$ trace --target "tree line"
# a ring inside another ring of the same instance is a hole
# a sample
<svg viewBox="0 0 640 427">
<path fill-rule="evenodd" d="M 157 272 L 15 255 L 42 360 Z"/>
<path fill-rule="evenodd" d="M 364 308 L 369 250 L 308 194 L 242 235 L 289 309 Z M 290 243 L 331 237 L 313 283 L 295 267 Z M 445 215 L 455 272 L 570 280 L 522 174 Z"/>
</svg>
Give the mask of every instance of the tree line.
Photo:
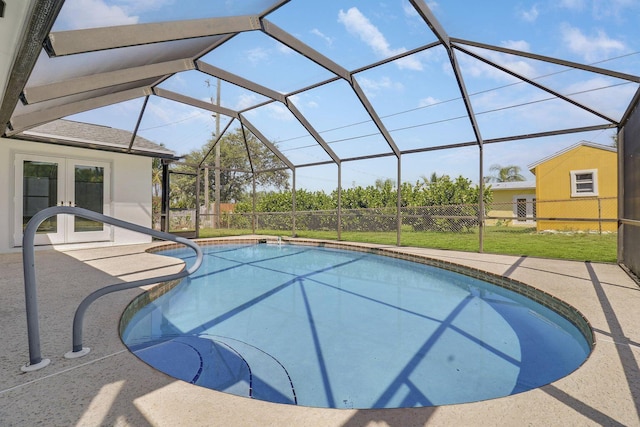
<svg viewBox="0 0 640 427">
<path fill-rule="evenodd" d="M 428 179 L 424 177 L 413 184 L 408 182 L 402 183 L 400 189 L 400 201 L 401 207 L 409 207 L 451 205 L 469 205 L 478 203 L 479 187 L 475 185 L 468 179 L 461 176 L 453 179 L 446 174 Z M 397 204 L 397 188 L 393 180 L 376 180 L 375 185 L 359 186 L 343 189 L 340 195 L 342 209 L 396 208 Z M 337 189 L 329 193 L 322 191 L 311 191 L 303 189 L 297 189 L 295 195 L 296 211 L 331 210 L 338 207 L 338 193 Z M 290 189 L 273 192 L 266 192 L 257 195 L 256 206 L 256 212 L 287 212 L 292 210 L 293 193 Z M 250 212 L 254 209 L 251 199 L 236 204 L 235 212 Z M 489 188 L 484 188 L 484 202 L 488 204 L 492 201 L 492 193 Z"/>
<path fill-rule="evenodd" d="M 257 194 L 256 211 L 261 212 L 286 212 L 292 209 L 292 192 L 289 182 L 289 172 L 275 155 L 251 133 L 239 128 L 224 135 L 219 141 L 221 154 L 220 191 L 222 202 L 236 204 L 236 212 L 249 212 L 253 211 L 252 191 L 253 177 L 251 170 L 268 171 L 255 174 L 256 185 L 262 188 L 268 187 L 271 191 L 262 191 Z M 400 184 L 400 203 L 402 207 L 478 204 L 479 187 L 463 176 L 454 177 L 432 173 L 429 177 L 423 176 L 416 183 L 404 182 Z M 216 138 L 212 138 L 201 149 L 193 150 L 184 157 L 184 161 L 172 166 L 173 175 L 171 180 L 170 201 L 171 208 L 186 209 L 195 209 L 196 194 L 195 165 L 202 164 L 211 168 L 208 179 L 200 188 L 200 201 L 204 200 L 204 185 L 211 189 L 215 187 L 213 145 Z M 397 188 L 394 180 L 376 180 L 374 185 L 343 188 L 340 196 L 343 209 L 389 208 L 397 205 Z M 338 204 L 338 190 L 328 192 L 296 189 L 296 211 L 337 209 Z M 523 181 L 519 166 L 508 166 L 492 165 L 490 169 L 491 175 L 484 178 L 485 183 Z M 160 168 L 158 161 L 154 165 L 154 196 L 159 196 Z M 485 204 L 490 204 L 492 200 L 491 185 L 486 185 L 483 197 Z"/>
</svg>

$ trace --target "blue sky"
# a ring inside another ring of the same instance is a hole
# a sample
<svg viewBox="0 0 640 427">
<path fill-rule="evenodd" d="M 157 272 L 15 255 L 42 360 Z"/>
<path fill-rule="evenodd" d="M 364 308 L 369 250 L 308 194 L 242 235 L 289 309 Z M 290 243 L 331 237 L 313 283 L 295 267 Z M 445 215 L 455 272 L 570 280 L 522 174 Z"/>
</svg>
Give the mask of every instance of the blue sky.
<svg viewBox="0 0 640 427">
<path fill-rule="evenodd" d="M 640 75 L 640 0 L 563 0 L 471 2 L 464 0 L 427 2 L 446 31 L 452 37 L 523 50 L 636 75 Z M 472 141 L 474 137 L 445 49 L 438 47 L 354 75 L 401 150 Z M 366 65 L 437 40 L 407 0 L 313 1 L 293 0 L 266 18 L 351 72 Z M 574 127 L 604 124 L 604 120 L 524 83 L 457 50 L 457 56 L 472 103 L 484 139 Z M 54 29 L 60 30 L 253 13 L 266 7 L 270 1 L 120 0 L 67 0 Z M 206 62 L 286 94 L 334 75 L 259 31 L 237 35 L 223 47 L 201 58 Z M 391 151 L 347 83 L 340 81 L 292 97 L 293 102 L 341 158 Z M 635 83 L 524 58 L 470 47 L 473 52 L 618 120 L 638 87 Z M 208 112 L 152 96 L 139 133 L 182 154 L 203 145 L 215 129 L 215 120 Z M 329 159 L 286 108 L 277 102 L 249 112 L 245 115 L 296 164 L 311 163 Z M 485 175 L 492 164 L 519 165 L 527 179 L 533 179 L 526 166 L 581 140 L 610 145 L 613 131 L 593 132 L 485 145 Z M 433 172 L 479 180 L 478 151 L 477 147 L 429 152 L 402 158 L 402 180 L 412 182 Z M 343 186 L 368 185 L 379 179 L 397 179 L 395 157 L 343 163 Z M 133 130 L 142 101 L 136 100 L 69 117 L 75 119 Z M 216 101 L 215 79 L 194 70 L 169 78 L 160 87 L 210 102 Z M 337 183 L 337 167 L 300 168 L 297 173 L 297 187 L 331 190 Z M 234 109 L 243 109 L 266 100 L 261 96 L 222 82 L 221 105 Z M 222 117 L 222 127 L 229 121 Z"/>
</svg>

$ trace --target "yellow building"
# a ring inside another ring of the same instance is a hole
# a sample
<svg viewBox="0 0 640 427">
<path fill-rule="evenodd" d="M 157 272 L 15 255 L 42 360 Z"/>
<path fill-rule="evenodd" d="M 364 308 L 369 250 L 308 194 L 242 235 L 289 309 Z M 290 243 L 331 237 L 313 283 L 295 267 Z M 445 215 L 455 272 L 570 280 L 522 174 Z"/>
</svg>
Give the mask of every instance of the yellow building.
<svg viewBox="0 0 640 427">
<path fill-rule="evenodd" d="M 511 182 L 491 183 L 491 190 L 493 194 L 493 199 L 488 214 L 487 225 L 498 225 L 513 226 L 532 227 L 536 225 L 536 186 L 535 182 L 529 181 L 518 181 L 516 182 Z"/>
<path fill-rule="evenodd" d="M 617 231 L 617 149 L 613 147 L 585 141 L 576 144 L 528 166 L 536 178 L 536 204 L 537 230 L 582 231 Z"/>
</svg>

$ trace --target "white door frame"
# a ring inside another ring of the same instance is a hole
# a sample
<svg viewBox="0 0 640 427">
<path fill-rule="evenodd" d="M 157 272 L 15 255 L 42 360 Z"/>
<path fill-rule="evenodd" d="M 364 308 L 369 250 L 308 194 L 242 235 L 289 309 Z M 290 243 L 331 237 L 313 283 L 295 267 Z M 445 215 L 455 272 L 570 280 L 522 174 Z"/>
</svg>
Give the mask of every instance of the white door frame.
<svg viewBox="0 0 640 427">
<path fill-rule="evenodd" d="M 68 205 L 75 206 L 75 166 L 83 166 L 102 167 L 104 172 L 103 189 L 103 213 L 111 216 L 111 163 L 105 161 L 62 157 L 51 155 L 23 153 L 16 153 L 14 158 L 15 180 L 14 221 L 14 246 L 22 246 L 23 222 L 23 202 L 24 190 L 23 186 L 24 168 L 24 161 L 34 161 L 58 164 L 57 188 L 58 196 L 57 205 Z M 35 239 L 35 245 L 42 245 L 112 240 L 113 234 L 112 227 L 105 224 L 102 230 L 78 232 L 74 231 L 75 217 L 71 215 L 57 215 L 57 228 L 55 232 L 45 233 L 37 233 Z"/>
</svg>

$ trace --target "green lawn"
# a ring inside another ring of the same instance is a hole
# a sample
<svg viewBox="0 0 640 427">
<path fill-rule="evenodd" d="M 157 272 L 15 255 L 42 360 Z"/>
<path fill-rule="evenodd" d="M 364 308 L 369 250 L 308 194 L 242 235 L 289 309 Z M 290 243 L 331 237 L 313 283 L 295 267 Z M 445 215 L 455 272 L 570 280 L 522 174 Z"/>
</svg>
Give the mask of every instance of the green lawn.
<svg viewBox="0 0 640 427">
<path fill-rule="evenodd" d="M 599 262 L 616 262 L 617 250 L 617 234 L 548 234 L 536 233 L 535 228 L 497 227 L 486 227 L 484 237 L 484 253 L 490 253 Z M 420 232 L 404 231 L 401 236 L 401 246 L 408 246 L 477 252 L 479 247 L 477 232 L 461 233 Z M 396 245 L 396 232 L 342 232 L 342 240 L 348 241 Z M 203 229 L 199 237 L 212 237 L 251 234 L 251 230 L 219 230 Z M 337 231 L 297 231 L 298 237 L 337 240 Z M 270 230 L 257 230 L 257 234 L 290 236 L 290 232 Z"/>
</svg>

